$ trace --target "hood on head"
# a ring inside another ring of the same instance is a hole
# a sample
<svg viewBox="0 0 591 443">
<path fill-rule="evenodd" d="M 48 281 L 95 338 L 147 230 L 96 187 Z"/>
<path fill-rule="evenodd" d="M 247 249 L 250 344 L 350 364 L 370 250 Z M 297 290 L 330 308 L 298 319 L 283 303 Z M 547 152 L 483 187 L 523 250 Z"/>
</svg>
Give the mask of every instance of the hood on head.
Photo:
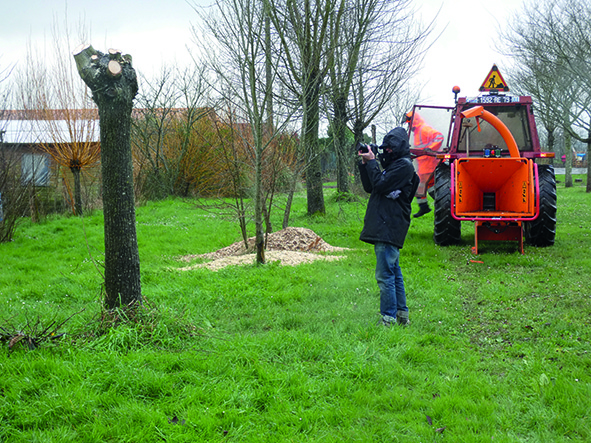
<svg viewBox="0 0 591 443">
<path fill-rule="evenodd" d="M 413 130 L 414 130 L 424 125 L 425 123 L 424 119 L 417 113 L 415 111 L 414 119 L 413 117 L 412 124 Z"/>
<path fill-rule="evenodd" d="M 412 120 L 412 129 L 414 130 L 421 126 L 423 126 L 425 123 L 424 119 L 415 111 L 410 111 L 405 114 L 402 124 L 403 123 L 410 123 Z"/>
<path fill-rule="evenodd" d="M 406 131 L 403 127 L 398 127 L 393 129 L 387 134 L 384 136 L 382 144 L 378 149 L 378 152 L 389 160 L 389 162 L 394 161 L 400 158 L 410 155 L 408 136 Z"/>
</svg>

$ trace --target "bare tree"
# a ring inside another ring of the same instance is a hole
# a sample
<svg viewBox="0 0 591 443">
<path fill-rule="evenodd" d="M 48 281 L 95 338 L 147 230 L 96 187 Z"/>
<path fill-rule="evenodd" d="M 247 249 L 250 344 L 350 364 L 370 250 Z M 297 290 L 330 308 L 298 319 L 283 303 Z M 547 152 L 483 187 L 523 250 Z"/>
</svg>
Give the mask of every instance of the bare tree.
<svg viewBox="0 0 591 443">
<path fill-rule="evenodd" d="M 275 135 L 282 130 L 276 131 L 272 108 L 273 98 L 273 90 L 272 86 L 276 67 L 271 63 L 270 38 L 269 3 L 252 0 L 217 0 L 215 13 L 207 15 L 195 8 L 201 16 L 207 34 L 214 38 L 214 44 L 207 44 L 210 49 L 207 53 L 208 65 L 215 76 L 214 89 L 232 111 L 227 115 L 232 117 L 234 134 L 239 136 L 251 157 L 254 175 L 254 209 L 256 260 L 261 264 L 265 262 L 264 249 L 264 227 L 265 193 L 263 179 L 263 173 L 265 157 L 271 148 Z M 239 126 L 233 118 L 242 118 L 248 125 L 248 131 L 235 131 Z M 286 124 L 287 119 L 281 123 Z"/>
<path fill-rule="evenodd" d="M 560 96 L 560 87 L 561 83 L 560 78 L 561 68 L 555 69 L 556 65 L 545 64 L 541 64 L 538 58 L 529 56 L 529 54 L 523 54 L 517 57 L 520 61 L 511 68 L 509 68 L 507 77 L 513 80 L 510 83 L 513 91 L 521 95 L 531 95 L 536 104 L 535 112 L 538 119 L 542 124 L 548 133 L 547 150 L 554 152 L 555 148 L 556 131 L 560 126 L 559 118 L 554 110 L 557 107 L 556 102 Z M 518 51 L 526 47 L 518 45 Z M 521 19 L 517 21 L 521 25 Z"/>
<path fill-rule="evenodd" d="M 195 64 L 192 69 L 186 69 L 177 74 L 177 88 L 179 92 L 179 101 L 183 111 L 176 127 L 177 150 L 176 151 L 178 170 L 175 178 L 177 195 L 187 197 L 192 184 L 197 178 L 194 169 L 195 164 L 202 164 L 205 152 L 203 143 L 196 143 L 195 132 L 199 132 L 200 123 L 205 122 L 207 128 L 214 117 L 213 109 L 207 105 L 210 86 L 206 83 L 206 72 L 207 66 L 203 64 Z"/>
<path fill-rule="evenodd" d="M 280 62 L 287 75 L 283 79 L 284 84 L 295 94 L 298 99 L 302 114 L 302 119 L 300 139 L 305 154 L 307 199 L 308 214 L 325 213 L 325 208 L 322 184 L 322 173 L 318 142 L 320 115 L 320 100 L 323 83 L 334 60 L 334 51 L 337 44 L 337 36 L 342 24 L 342 17 L 346 8 L 346 0 L 304 0 L 299 2 L 291 0 L 268 0 L 270 5 L 269 12 L 274 28 L 280 39 L 282 52 Z"/>
<path fill-rule="evenodd" d="M 80 76 L 92 92 L 92 96 L 98 107 L 99 112 L 101 147 L 105 236 L 105 303 L 108 309 L 124 306 L 134 307 L 141 303 L 140 265 L 136 231 L 131 146 L 130 138 L 131 128 L 131 115 L 133 104 L 138 88 L 136 73 L 131 64 L 131 57 L 113 49 L 104 54 L 96 50 L 90 45 L 81 45 L 73 53 Z"/>
<path fill-rule="evenodd" d="M 20 70 L 17 80 L 20 106 L 27 112 L 28 117 L 40 132 L 47 136 L 39 145 L 57 164 L 70 170 L 74 181 L 74 212 L 78 215 L 82 214 L 83 209 L 81 180 L 82 173 L 98 166 L 100 159 L 100 145 L 96 139 L 97 119 L 96 108 L 92 105 L 87 88 L 78 88 L 75 79 L 75 71 L 73 61 L 61 48 L 70 46 L 71 36 L 68 26 L 60 27 L 56 18 L 53 19 L 52 36 L 53 55 L 48 65 L 42 54 L 28 46 L 24 70 Z M 83 31 L 80 38 L 85 38 Z"/>
<path fill-rule="evenodd" d="M 204 77 L 205 66 L 196 64 L 192 69 L 163 68 L 158 77 L 152 79 L 142 78 L 142 92 L 138 94 L 137 103 L 132 122 L 133 135 L 132 140 L 134 158 L 136 165 L 136 193 L 147 198 L 160 199 L 172 195 L 187 197 L 191 191 L 196 178 L 189 173 L 199 160 L 193 157 L 201 154 L 195 143 L 195 133 L 201 119 L 211 118 L 212 108 L 207 106 L 208 92 Z"/>
<path fill-rule="evenodd" d="M 26 216 L 29 210 L 31 182 L 27 183 L 22 183 L 21 168 L 22 154 L 18 149 L 17 144 L 0 142 L 0 243 L 4 242 L 8 242 L 12 240 L 18 223 Z"/>
<path fill-rule="evenodd" d="M 405 99 L 410 95 L 407 85 L 419 70 L 425 53 L 428 48 L 426 41 L 432 29 L 433 22 L 424 26 L 417 20 L 411 2 L 407 0 L 401 0 L 392 4 L 392 10 L 382 17 L 383 24 L 374 26 L 379 31 L 364 43 L 356 69 L 356 74 L 352 85 L 351 126 L 356 142 L 361 141 L 363 132 L 384 110 L 392 107 L 392 103 L 398 101 L 399 96 Z"/>
<path fill-rule="evenodd" d="M 569 83 L 560 59 L 554 59 L 552 63 L 540 60 L 539 53 L 544 52 L 546 47 L 552 44 L 552 38 L 536 22 L 541 11 L 534 9 L 529 9 L 524 6 L 523 11 L 512 18 L 507 26 L 501 30 L 500 34 L 505 47 L 504 52 L 514 59 L 514 63 L 507 73 L 512 80 L 512 89 L 522 95 L 531 95 L 536 104 L 535 113 L 548 133 L 548 150 L 555 151 L 556 130 L 562 126 L 562 118 L 557 110 L 563 106 L 559 102 L 564 95 L 564 89 L 568 87 Z M 572 186 L 570 162 L 566 169 L 566 186 Z M 569 158 L 570 153 L 566 153 Z"/>
<path fill-rule="evenodd" d="M 149 80 L 142 77 L 142 91 L 137 98 L 137 109 L 135 117 L 132 121 L 132 128 L 133 134 L 132 141 L 138 169 L 136 186 L 138 193 L 152 199 L 161 199 L 173 194 L 173 181 L 170 171 L 172 167 L 171 161 L 166 154 L 164 146 L 166 134 L 172 131 L 172 115 L 177 104 L 178 93 L 175 89 L 172 69 L 163 68 L 158 78 Z"/>
<path fill-rule="evenodd" d="M 342 23 L 339 34 L 337 35 L 338 43 L 334 48 L 334 58 L 329 70 L 328 100 L 331 108 L 330 119 L 334 146 L 337 162 L 337 188 L 339 193 L 347 193 L 349 189 L 348 173 L 353 151 L 349 145 L 347 135 L 349 118 L 349 99 L 354 78 L 363 45 L 370 33 L 376 17 L 386 5 L 380 0 L 353 0 L 348 2 L 342 17 Z"/>
<path fill-rule="evenodd" d="M 535 78 L 537 82 L 529 93 L 543 92 L 544 105 L 549 102 L 547 110 L 554 113 L 554 118 L 571 137 L 587 144 L 587 159 L 591 153 L 591 5 L 585 0 L 563 0 L 555 1 L 529 1 L 515 17 L 509 30 L 502 34 L 508 53 L 514 56 L 515 64 L 531 78 Z M 544 89 L 534 87 L 542 83 L 546 85 Z M 587 192 L 591 192 L 591 184 L 587 181 Z M 586 173 L 591 174 L 591 162 Z"/>
<path fill-rule="evenodd" d="M 23 183 L 21 171 L 22 154 L 18 148 L 18 139 L 7 139 L 6 133 L 10 122 L 9 110 L 9 90 L 3 88 L 0 92 L 0 121 L 4 124 L 0 125 L 0 243 L 12 241 L 18 223 L 25 217 L 29 209 L 30 183 Z M 8 78 L 9 70 L 0 70 L 0 86 Z"/>
<path fill-rule="evenodd" d="M 328 100 L 331 110 L 330 115 L 337 157 L 337 185 L 339 192 L 348 192 L 348 176 L 351 169 L 351 160 L 354 156 L 352 147 L 347 142 L 346 131 L 350 130 L 354 132 L 355 142 L 362 141 L 362 132 L 387 106 L 404 88 L 418 70 L 425 52 L 424 43 L 430 32 L 430 26 L 422 27 L 416 17 L 410 0 L 348 0 L 338 34 L 332 63 L 329 70 Z"/>
</svg>

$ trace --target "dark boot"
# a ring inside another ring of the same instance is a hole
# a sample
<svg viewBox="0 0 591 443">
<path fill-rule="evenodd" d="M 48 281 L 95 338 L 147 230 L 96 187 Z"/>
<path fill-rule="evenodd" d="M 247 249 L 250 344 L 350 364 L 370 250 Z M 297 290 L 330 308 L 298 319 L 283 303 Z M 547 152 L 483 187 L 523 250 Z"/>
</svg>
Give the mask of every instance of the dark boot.
<svg viewBox="0 0 591 443">
<path fill-rule="evenodd" d="M 396 316 L 396 322 L 400 325 L 408 325 L 410 324 L 409 317 L 409 313 L 408 311 L 404 311 L 398 310 Z"/>
<path fill-rule="evenodd" d="M 431 212 L 431 208 L 430 208 L 428 203 L 426 202 L 419 204 L 419 210 L 417 213 L 413 214 L 413 217 L 417 218 L 422 216 L 430 212 Z"/>
</svg>

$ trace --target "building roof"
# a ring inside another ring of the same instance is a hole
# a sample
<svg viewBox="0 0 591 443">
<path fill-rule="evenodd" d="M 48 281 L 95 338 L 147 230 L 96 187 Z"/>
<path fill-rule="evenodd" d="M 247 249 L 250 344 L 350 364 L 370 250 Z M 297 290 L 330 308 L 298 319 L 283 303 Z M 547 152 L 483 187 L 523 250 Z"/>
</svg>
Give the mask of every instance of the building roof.
<svg viewBox="0 0 591 443">
<path fill-rule="evenodd" d="M 43 121 L 27 120 L 0 120 L 0 141 L 5 143 L 22 144 L 59 143 L 86 142 L 87 141 L 96 142 L 100 141 L 100 137 L 98 121 L 94 120 L 90 121 L 85 120 L 72 122 L 64 120 L 57 120 L 53 121 L 49 124 Z"/>
<path fill-rule="evenodd" d="M 82 109 L 80 110 L 6 110 L 0 111 L 0 141 L 5 143 L 22 144 L 57 143 L 88 142 L 86 141 L 96 142 L 100 141 L 100 136 L 98 120 L 98 113 L 96 109 Z"/>
<path fill-rule="evenodd" d="M 66 110 L 62 109 L 48 110 L 0 110 L 0 142 L 7 143 L 28 144 L 51 143 L 94 142 L 100 142 L 99 117 L 97 108 L 82 109 Z M 132 117 L 138 119 L 145 114 L 156 114 L 163 113 L 164 109 L 145 109 L 133 108 Z M 172 116 L 180 116 L 187 112 L 187 108 L 172 108 L 165 111 Z M 211 107 L 198 108 L 209 116 L 215 118 L 215 113 Z"/>
</svg>

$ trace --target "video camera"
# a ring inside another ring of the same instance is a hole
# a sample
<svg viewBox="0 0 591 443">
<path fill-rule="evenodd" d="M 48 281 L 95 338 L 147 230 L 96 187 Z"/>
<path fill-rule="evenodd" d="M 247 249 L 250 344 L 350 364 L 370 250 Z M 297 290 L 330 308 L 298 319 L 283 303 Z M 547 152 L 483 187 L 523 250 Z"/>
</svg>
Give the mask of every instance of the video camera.
<svg viewBox="0 0 591 443">
<path fill-rule="evenodd" d="M 355 151 L 356 153 L 360 152 L 362 153 L 368 153 L 370 148 L 377 157 L 377 150 L 378 146 L 374 144 L 367 144 L 359 142 L 356 146 Z"/>
</svg>

